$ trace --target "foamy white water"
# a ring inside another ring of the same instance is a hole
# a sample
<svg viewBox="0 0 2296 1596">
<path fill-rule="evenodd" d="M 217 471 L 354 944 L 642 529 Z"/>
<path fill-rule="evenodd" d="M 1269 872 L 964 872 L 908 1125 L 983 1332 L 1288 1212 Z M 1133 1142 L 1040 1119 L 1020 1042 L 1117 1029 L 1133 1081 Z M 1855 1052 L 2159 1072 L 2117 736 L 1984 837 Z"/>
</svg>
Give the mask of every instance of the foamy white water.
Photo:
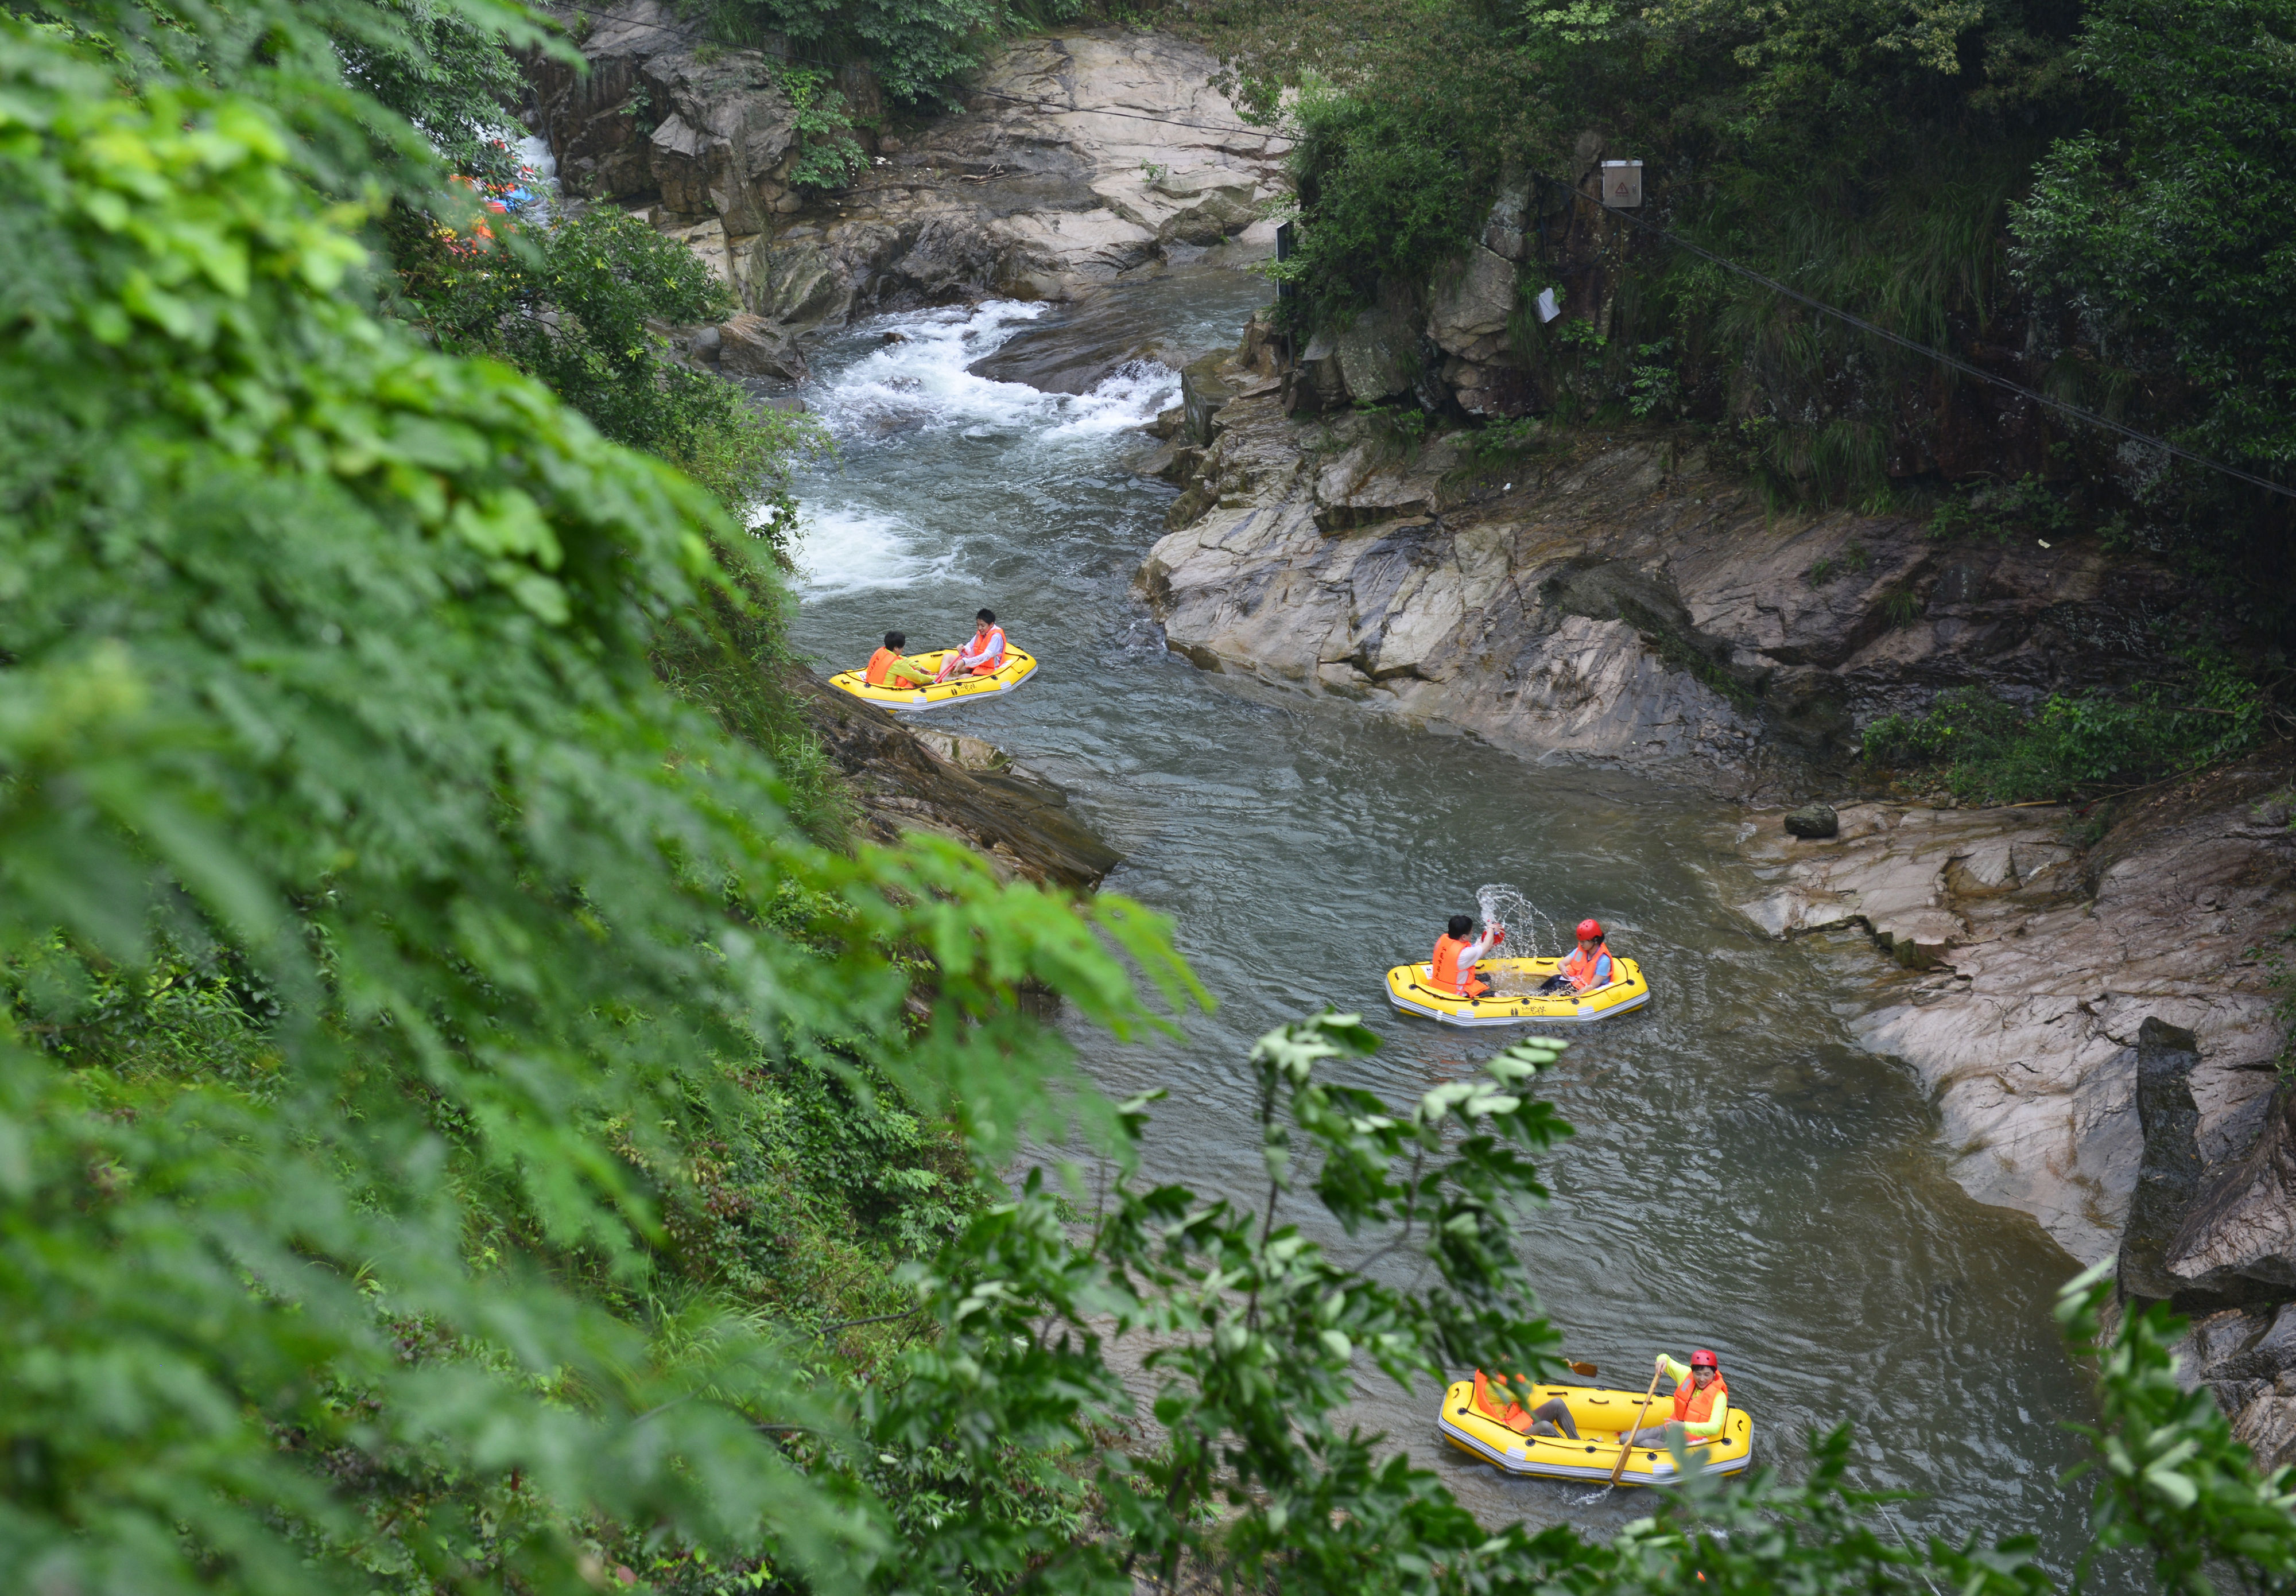
<svg viewBox="0 0 2296 1596">
<path fill-rule="evenodd" d="M 946 576 L 955 558 L 955 550 L 946 549 L 930 559 L 918 552 L 922 539 L 918 529 L 883 512 L 862 505 L 842 504 L 804 511 L 791 550 L 798 569 L 800 601 L 879 589 L 905 587 Z"/>
<path fill-rule="evenodd" d="M 840 441 L 873 441 L 910 430 L 950 430 L 974 439 L 1033 438 L 1049 444 L 1098 438 L 1139 425 L 1172 403 L 1178 391 L 1178 373 L 1153 361 L 1131 361 L 1086 395 L 1062 395 L 977 375 L 967 370 L 1046 311 L 1043 304 L 994 300 L 974 307 L 928 310 L 877 317 L 856 325 L 854 335 L 883 338 L 883 346 L 846 366 L 808 398 Z"/>
</svg>

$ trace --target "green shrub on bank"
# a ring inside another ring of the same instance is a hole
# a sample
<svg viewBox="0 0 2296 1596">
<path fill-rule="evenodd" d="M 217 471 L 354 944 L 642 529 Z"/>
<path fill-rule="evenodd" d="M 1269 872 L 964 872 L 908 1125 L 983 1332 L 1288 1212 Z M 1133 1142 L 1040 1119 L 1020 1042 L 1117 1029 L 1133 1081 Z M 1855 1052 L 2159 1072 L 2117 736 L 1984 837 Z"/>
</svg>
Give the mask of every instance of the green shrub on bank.
<svg viewBox="0 0 2296 1596">
<path fill-rule="evenodd" d="M 2138 684 L 2121 696 L 2054 694 L 2030 710 L 1975 687 L 1948 692 L 1923 716 L 1890 716 L 1871 724 L 1863 734 L 1862 756 L 1869 764 L 1886 767 L 1931 766 L 1946 788 L 1964 801 L 1997 804 L 2087 797 L 2141 786 L 2238 756 L 2259 742 L 2267 733 L 2271 706 L 2256 684 L 2217 655 L 2197 655 L 2190 682 Z"/>
</svg>

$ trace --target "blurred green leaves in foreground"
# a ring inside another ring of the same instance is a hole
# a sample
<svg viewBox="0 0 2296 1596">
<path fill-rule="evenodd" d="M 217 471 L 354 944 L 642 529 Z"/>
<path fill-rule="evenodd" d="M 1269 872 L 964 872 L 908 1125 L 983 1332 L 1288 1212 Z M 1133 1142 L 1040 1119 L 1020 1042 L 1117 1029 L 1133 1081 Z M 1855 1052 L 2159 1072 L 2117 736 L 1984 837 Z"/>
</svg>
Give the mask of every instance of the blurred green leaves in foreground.
<svg viewBox="0 0 2296 1596">
<path fill-rule="evenodd" d="M 1255 1050 L 1268 1196 L 1251 1212 L 1128 1178 L 1146 1104 L 1103 1105 L 1021 999 L 1042 988 L 1120 1036 L 1201 995 L 1157 920 L 1114 896 L 1078 904 L 1006 884 L 951 847 L 824 850 L 792 824 L 767 757 L 662 688 L 649 659 L 772 596 L 717 495 L 619 445 L 516 371 L 430 349 L 371 308 L 370 250 L 386 206 L 449 202 L 421 138 L 361 86 L 423 75 L 438 39 L 537 39 L 513 10 L 258 2 L 0 18 L 0 1564 L 13 1592 L 588 1592 L 639 1577 L 662 1590 L 1128 1589 L 1136 1574 L 1211 1567 L 1297 1590 L 1906 1589 L 1944 1576 L 1972 1595 L 2046 1584 L 2018 1548 L 1885 1545 L 1842 1483 L 1847 1436 L 1820 1441 L 1808 1481 L 1691 1490 L 1610 1543 L 1480 1527 L 1436 1483 L 1342 1423 L 1362 1361 L 1423 1387 L 1472 1362 L 1549 1368 L 1553 1345 L 1509 1240 L 1562 1125 L 1530 1090 L 1561 1044 L 1527 1042 L 1403 1109 L 1327 1078 L 1374 1040 L 1347 1016 L 1287 1026 Z M 2211 1406 L 2171 1379 L 2163 1318 L 2143 1316 L 2103 1354 L 2100 1543 L 2149 1545 L 2177 1589 L 2227 1567 L 2282 1585 L 2296 1547 L 2284 1478 L 2261 1479 Z M 808 1192 L 830 1169 L 906 1224 L 888 1337 L 864 1350 L 768 1294 Z M 1083 1135 L 1115 1174 L 1086 1215 L 1035 1176 L 1015 1195 L 993 1182 L 1019 1147 Z M 1423 1289 L 1333 1261 L 1284 1218 L 1305 1203 L 1422 1268 Z M 842 1165 L 827 1115 L 885 1158 L 883 1178 Z M 2091 1338 L 2101 1286 L 2067 1298 L 2076 1340 Z"/>
</svg>

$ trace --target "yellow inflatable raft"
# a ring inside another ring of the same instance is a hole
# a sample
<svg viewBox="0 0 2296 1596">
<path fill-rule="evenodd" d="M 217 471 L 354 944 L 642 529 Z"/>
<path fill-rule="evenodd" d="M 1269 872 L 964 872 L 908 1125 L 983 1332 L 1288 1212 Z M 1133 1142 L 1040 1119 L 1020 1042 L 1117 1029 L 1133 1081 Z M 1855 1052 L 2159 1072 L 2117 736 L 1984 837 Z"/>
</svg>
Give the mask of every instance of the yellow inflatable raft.
<svg viewBox="0 0 2296 1596">
<path fill-rule="evenodd" d="M 931 708 L 952 702 L 1008 692 L 1028 680 L 1038 667 L 1035 657 L 1008 645 L 1003 667 L 988 675 L 966 675 L 921 688 L 898 682 L 883 686 L 869 684 L 861 670 L 840 672 L 829 678 L 832 686 L 898 714 Z M 954 651 L 942 650 L 906 657 L 905 662 L 927 673 L 935 673 Z"/>
<path fill-rule="evenodd" d="M 1608 985 L 1582 993 L 1516 996 L 1488 994 L 1473 1000 L 1442 992 L 1431 985 L 1432 965 L 1424 962 L 1397 967 L 1387 971 L 1386 982 L 1390 1003 L 1397 1010 L 1454 1026 L 1474 1027 L 1537 1022 L 1568 1024 L 1589 1023 L 1642 1006 L 1649 1001 L 1650 992 L 1636 960 L 1613 957 L 1614 979 Z M 1477 963 L 1475 971 L 1488 985 L 1499 986 L 1502 974 L 1509 978 L 1504 984 L 1522 987 L 1540 985 L 1560 968 L 1560 959 L 1494 959 Z"/>
<path fill-rule="evenodd" d="M 1632 1425 L 1644 1401 L 1644 1393 L 1567 1386 L 1538 1387 L 1537 1402 L 1563 1397 L 1581 1438 L 1529 1436 L 1516 1433 L 1475 1406 L 1471 1379 L 1449 1386 L 1438 1420 L 1442 1436 L 1451 1444 L 1511 1473 L 1562 1479 L 1607 1481 L 1620 1457 L 1619 1435 Z M 1688 1449 L 1690 1463 L 1710 1474 L 1731 1474 L 1745 1469 L 1751 1461 L 1751 1423 L 1733 1399 L 1719 1438 Z M 1667 1484 L 1679 1477 L 1671 1453 L 1666 1447 L 1633 1447 L 1620 1483 L 1636 1486 Z M 1660 1424 L 1672 1416 L 1672 1401 L 1662 1395 L 1652 1403 L 1644 1425 Z"/>
</svg>

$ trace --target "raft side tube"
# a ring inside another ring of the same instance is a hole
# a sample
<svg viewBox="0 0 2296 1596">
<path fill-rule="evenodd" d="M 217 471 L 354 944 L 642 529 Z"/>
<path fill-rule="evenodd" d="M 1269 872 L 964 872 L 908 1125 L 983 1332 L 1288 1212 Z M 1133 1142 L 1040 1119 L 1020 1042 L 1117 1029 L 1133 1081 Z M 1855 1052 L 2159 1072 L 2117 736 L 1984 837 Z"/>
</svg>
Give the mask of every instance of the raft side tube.
<svg viewBox="0 0 2296 1596">
<path fill-rule="evenodd" d="M 1029 680 L 1039 667 L 1036 657 L 1008 645 L 1004 664 L 996 672 L 985 675 L 966 675 L 920 688 L 902 683 L 881 686 L 866 683 L 863 670 L 839 672 L 829 678 L 830 685 L 898 715 L 929 710 L 953 702 L 993 696 L 1012 691 Z M 955 650 L 939 650 L 905 658 L 903 662 L 929 673 L 936 672 Z"/>
<path fill-rule="evenodd" d="M 1529 1023 L 1587 1024 L 1638 1008 L 1649 1002 L 1651 993 L 1636 961 L 1613 956 L 1614 978 L 1611 984 L 1583 993 L 1504 996 L 1494 994 L 1471 999 L 1443 992 L 1431 985 L 1432 967 L 1423 962 L 1396 967 L 1387 971 L 1386 983 L 1390 1003 L 1396 1010 L 1453 1026 L 1479 1027 Z M 1474 969 L 1487 981 L 1498 975 L 1513 976 L 1523 986 L 1544 980 L 1561 968 L 1560 959 L 1506 959 L 1481 961 Z"/>
<path fill-rule="evenodd" d="M 1475 1407 L 1472 1381 L 1456 1381 L 1447 1389 L 1438 1417 L 1439 1431 L 1449 1444 L 1511 1474 L 1562 1479 L 1608 1481 L 1620 1457 L 1617 1435 L 1643 1406 L 1643 1393 L 1570 1387 L 1540 1387 L 1538 1398 L 1563 1397 L 1581 1434 L 1579 1439 L 1521 1436 Z M 1720 1438 L 1689 1448 L 1690 1461 L 1707 1474 L 1729 1476 L 1749 1468 L 1751 1460 L 1752 1428 L 1751 1417 L 1733 1403 Z M 1636 1486 L 1666 1485 L 1680 1477 L 1668 1448 L 1644 1445 L 1632 1448 L 1620 1483 Z M 1663 1410 L 1652 1408 L 1652 1421 L 1663 1421 Z"/>
</svg>

